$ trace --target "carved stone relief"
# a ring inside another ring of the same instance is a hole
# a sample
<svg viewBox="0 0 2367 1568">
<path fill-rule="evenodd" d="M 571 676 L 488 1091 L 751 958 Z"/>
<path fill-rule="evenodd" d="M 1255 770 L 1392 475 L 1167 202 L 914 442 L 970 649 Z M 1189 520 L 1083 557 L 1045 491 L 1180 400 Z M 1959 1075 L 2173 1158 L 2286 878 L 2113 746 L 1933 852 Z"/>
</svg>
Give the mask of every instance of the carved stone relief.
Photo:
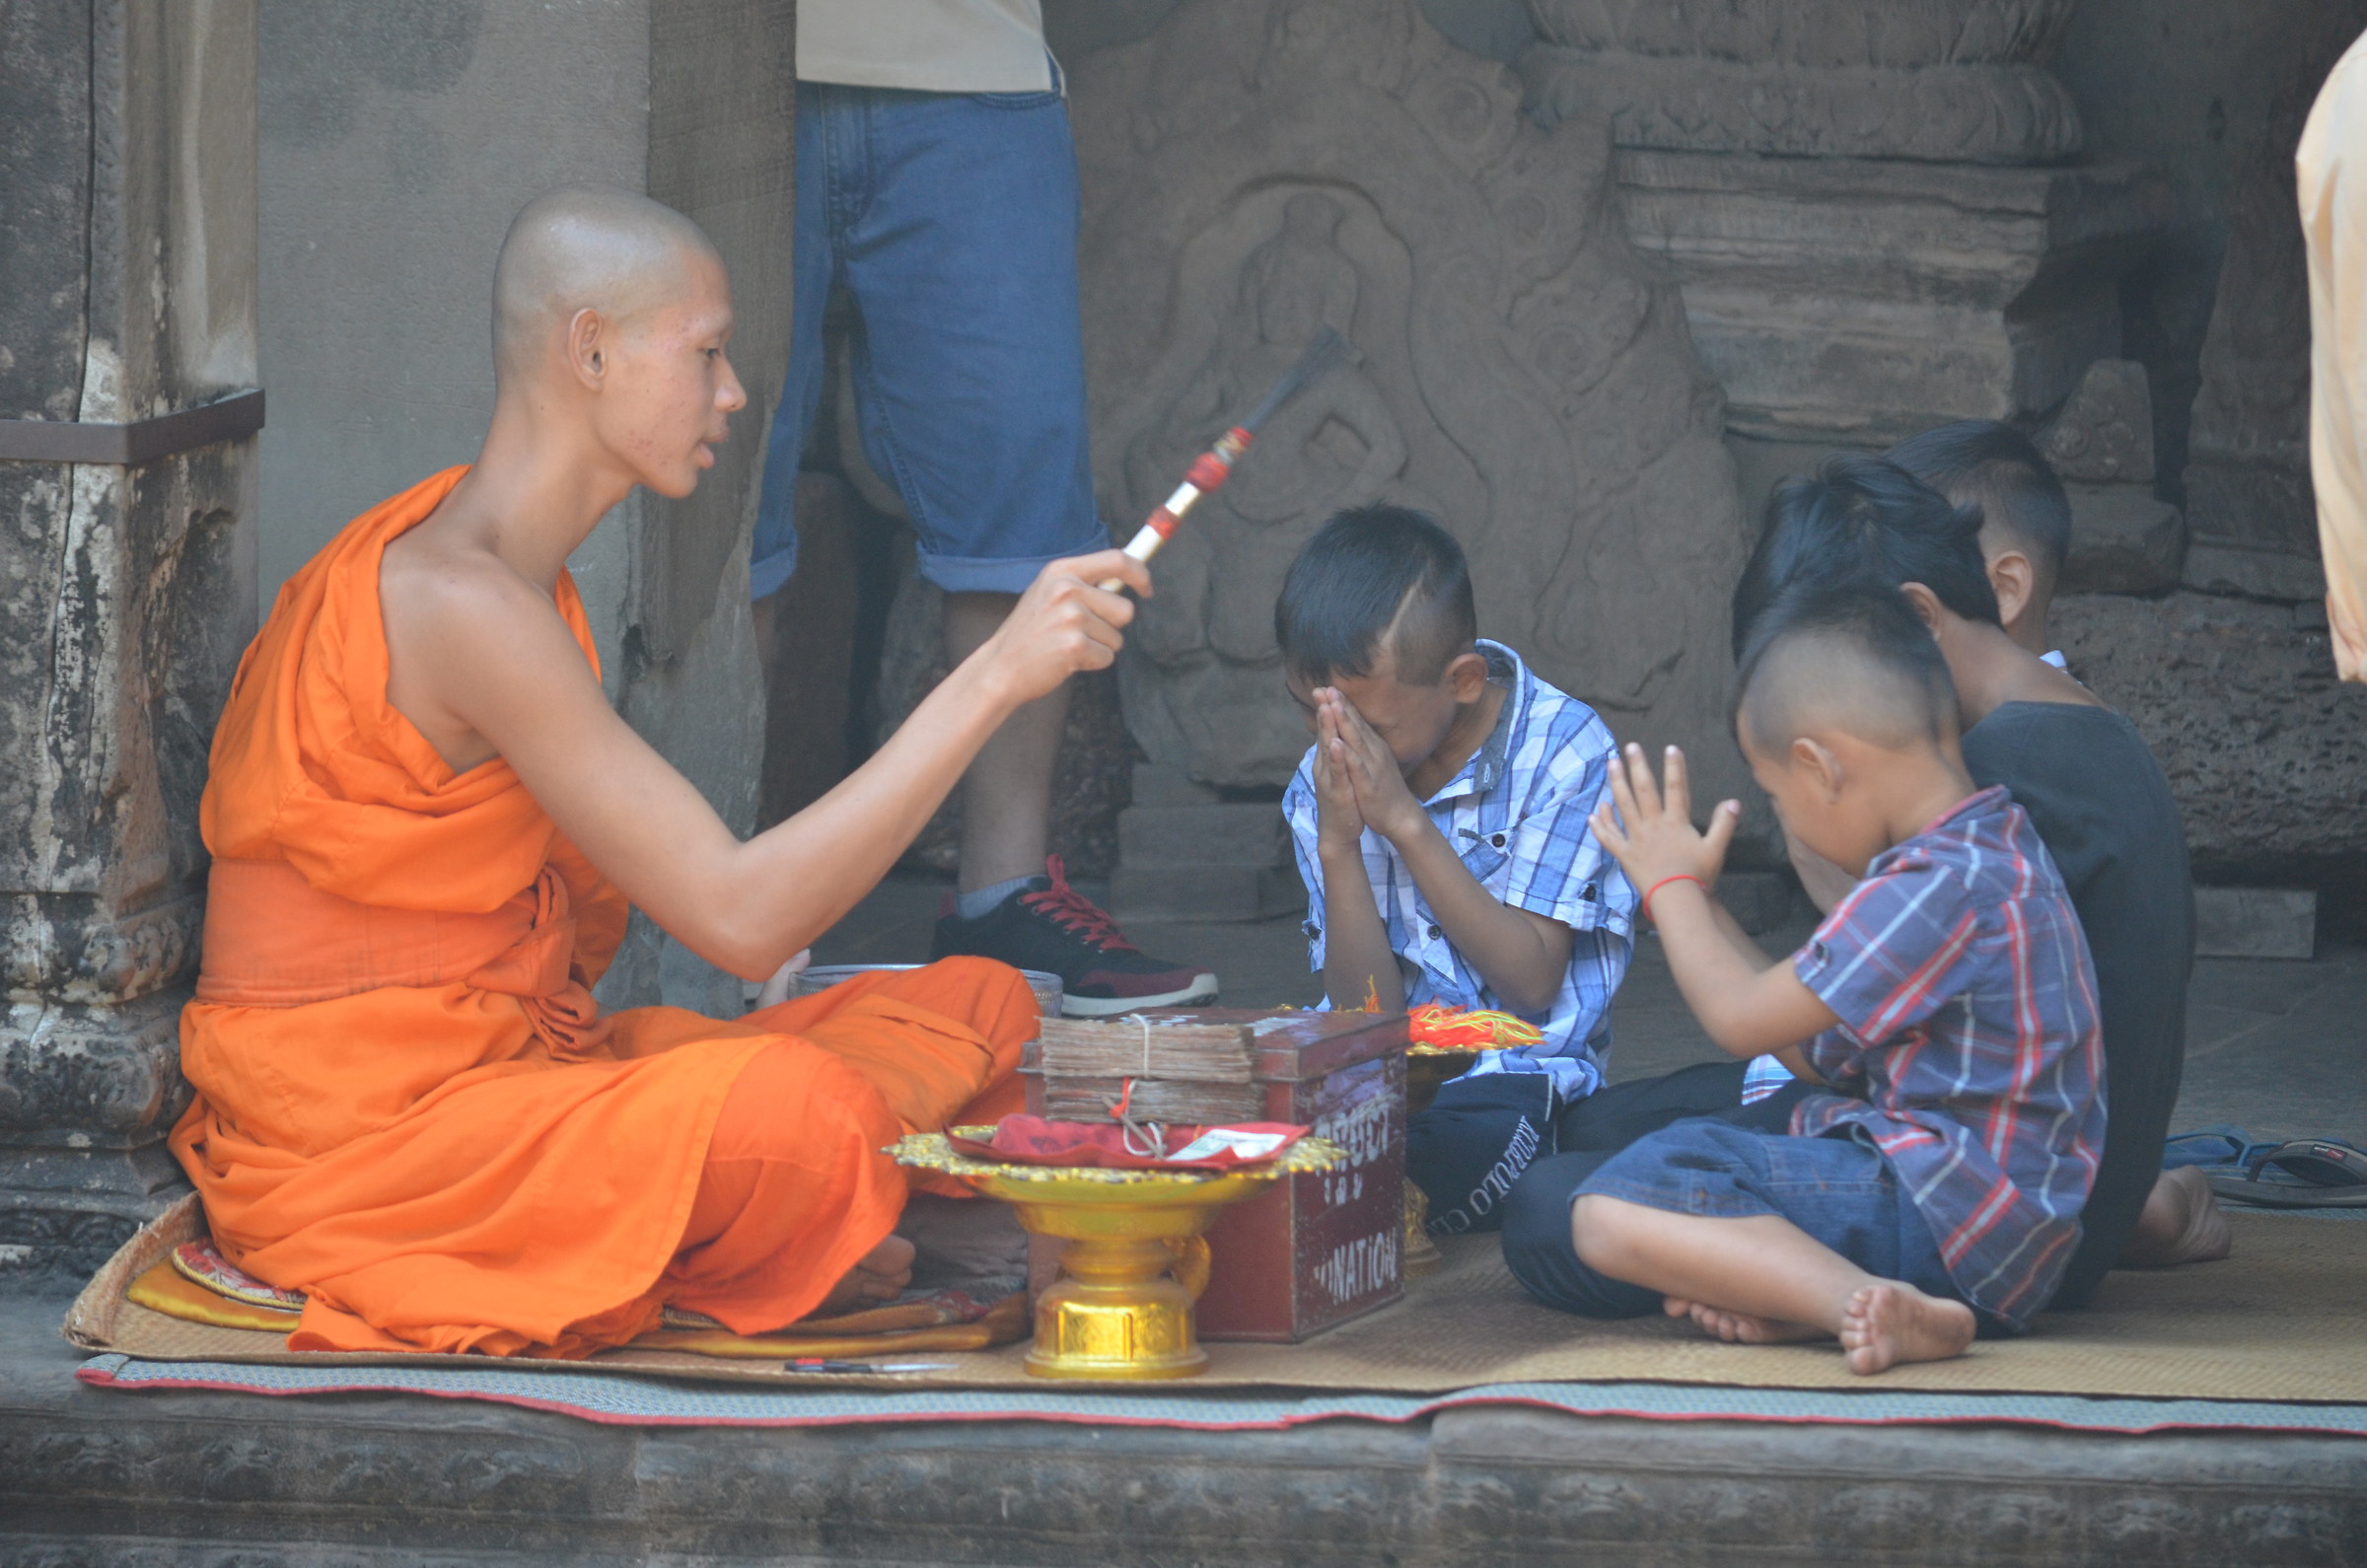
<svg viewBox="0 0 2367 1568">
<path fill-rule="evenodd" d="M 2056 587 L 2062 593 L 2163 594 L 2177 586 L 2188 539 L 2182 513 L 2155 493 L 2154 408 L 2147 371 L 2140 361 L 2107 358 L 2091 365 L 2053 419 L 2035 435 L 2036 444 L 2063 482 L 2072 511 L 2070 549 Z"/>
<path fill-rule="evenodd" d="M 2060 411 L 2038 438 L 2038 444 L 2060 479 L 2093 483 L 2151 483 L 2155 477 L 2152 401 L 2146 369 L 2138 360 L 2107 359 L 2090 365 Z"/>
<path fill-rule="evenodd" d="M 1725 596 L 1745 546 L 1731 467 L 1719 444 L 1722 399 L 1692 357 L 1675 285 L 1628 245 L 1607 202 L 1609 131 L 1600 116 L 1542 130 L 1527 117 L 1512 74 L 1456 49 L 1422 21 L 1411 1 L 1367 6 L 1195 0 L 1141 42 L 1094 55 L 1074 72 L 1071 97 L 1085 187 L 1084 307 L 1101 508 L 1124 533 L 1166 494 L 1188 462 L 1254 401 L 1324 324 L 1338 328 L 1359 351 L 1276 415 L 1224 490 L 1200 505 L 1153 566 L 1157 587 L 1120 665 L 1129 727 L 1151 757 L 1215 786 L 1271 786 L 1287 779 L 1308 742 L 1282 681 L 1270 615 L 1284 570 L 1313 531 L 1340 507 L 1386 499 L 1434 511 L 1470 552 L 1484 634 L 1502 639 L 1622 730 L 1689 745 L 1718 777 L 1739 768 L 1724 738 Z"/>
<path fill-rule="evenodd" d="M 1875 5 L 1838 0 L 1683 0 L 1649 6 L 1607 6 L 1596 0 L 1535 0 L 1531 8 L 1542 36 L 1520 63 L 1542 115 L 1608 108 L 1618 145 L 1666 150 L 2021 164 L 2068 159 L 2081 149 L 2080 121 L 2069 92 L 2044 69 L 2074 11 L 2075 0 L 1934 0 Z"/>
</svg>

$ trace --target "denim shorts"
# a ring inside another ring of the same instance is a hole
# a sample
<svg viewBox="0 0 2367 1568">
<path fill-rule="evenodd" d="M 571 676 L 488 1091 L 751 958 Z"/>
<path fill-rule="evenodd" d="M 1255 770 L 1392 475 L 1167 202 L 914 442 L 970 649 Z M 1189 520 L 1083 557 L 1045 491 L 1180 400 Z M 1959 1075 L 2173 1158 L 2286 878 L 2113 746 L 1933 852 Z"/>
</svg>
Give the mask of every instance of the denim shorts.
<svg viewBox="0 0 2367 1568">
<path fill-rule="evenodd" d="M 834 285 L 849 290 L 858 322 L 852 367 L 857 417 L 866 458 L 902 498 L 918 537 L 920 571 L 946 591 L 1020 592 L 1046 561 L 1107 546 L 1092 495 L 1078 292 L 1079 177 L 1061 92 L 948 94 L 800 82 L 797 100 L 793 323 L 789 367 L 771 430 L 752 561 L 752 595 L 762 599 L 786 582 L 797 563 L 794 505 L 800 455 L 824 386 L 824 313 Z"/>
<path fill-rule="evenodd" d="M 1547 1305 L 1585 1317 L 1605 1319 L 1646 1316 L 1661 1311 L 1662 1294 L 1601 1274 L 1578 1259 L 1571 1237 L 1571 1206 L 1580 1195 L 1597 1194 L 1670 1212 L 1724 1218 L 1779 1215 L 1869 1273 L 1947 1299 L 1962 1301 L 1925 1223 L 1877 1150 L 1851 1136 L 1797 1137 L 1706 1116 L 1679 1121 L 1609 1156 L 1577 1154 L 1536 1164 L 1512 1196 L 1504 1226 L 1506 1263 L 1528 1292 Z"/>
</svg>

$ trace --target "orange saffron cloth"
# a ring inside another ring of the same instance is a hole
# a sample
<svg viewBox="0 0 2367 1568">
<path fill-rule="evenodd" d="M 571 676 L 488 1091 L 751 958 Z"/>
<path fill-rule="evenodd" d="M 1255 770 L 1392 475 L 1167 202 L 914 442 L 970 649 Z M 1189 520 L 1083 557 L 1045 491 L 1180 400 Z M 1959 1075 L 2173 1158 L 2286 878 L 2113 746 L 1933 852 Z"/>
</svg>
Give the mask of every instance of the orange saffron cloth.
<svg viewBox="0 0 2367 1568">
<path fill-rule="evenodd" d="M 458 776 L 387 699 L 389 661 L 378 593 L 385 544 L 428 516 L 466 471 L 444 471 L 359 517 L 287 584 L 243 662 L 214 740 L 200 822 L 213 865 L 199 990 L 181 1018 L 182 1068 L 197 1094 L 171 1137 L 225 1255 L 261 1279 L 309 1294 L 292 1349 L 582 1356 L 651 1329 L 668 1300 L 706 1312 L 745 1333 L 799 1319 L 895 1226 L 908 1187 L 882 1148 L 903 1133 L 1019 1109 L 1019 1047 L 1037 1032 L 1037 1008 L 1017 970 L 974 959 L 862 979 L 729 1023 L 667 1007 L 601 1015 L 589 991 L 622 941 L 628 909 L 498 758 Z M 576 588 L 562 574 L 555 601 L 597 673 L 597 659 Z"/>
</svg>

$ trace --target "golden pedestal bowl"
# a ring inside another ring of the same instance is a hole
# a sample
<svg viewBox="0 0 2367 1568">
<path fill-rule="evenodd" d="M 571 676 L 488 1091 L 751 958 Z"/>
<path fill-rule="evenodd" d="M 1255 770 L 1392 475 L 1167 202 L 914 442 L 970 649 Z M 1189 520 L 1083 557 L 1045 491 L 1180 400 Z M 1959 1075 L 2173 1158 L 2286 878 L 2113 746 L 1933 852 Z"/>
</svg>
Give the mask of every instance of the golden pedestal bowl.
<svg viewBox="0 0 2367 1568">
<path fill-rule="evenodd" d="M 1407 1049 L 1407 1108 L 1409 1116 L 1427 1107 L 1443 1084 L 1465 1073 L 1476 1060 L 1479 1050 L 1413 1043 Z M 1409 1179 L 1405 1184 L 1405 1225 L 1400 1265 L 1407 1278 L 1419 1278 L 1435 1272 L 1443 1265 L 1443 1256 L 1426 1231 L 1427 1198 Z"/>
<path fill-rule="evenodd" d="M 1480 1049 L 1418 1044 L 1407 1046 L 1407 1111 L 1410 1116 L 1427 1107 L 1443 1085 L 1467 1072 L 1481 1053 Z"/>
<path fill-rule="evenodd" d="M 1327 1140 L 1304 1137 L 1270 1165 L 1221 1173 L 1033 1166 L 972 1159 L 955 1151 L 943 1134 L 913 1134 L 888 1151 L 901 1166 L 948 1175 L 983 1195 L 1010 1203 L 1026 1232 L 1064 1239 L 1060 1279 L 1038 1298 L 1035 1311 L 1035 1344 L 1025 1363 L 1029 1373 L 1044 1378 L 1147 1381 L 1188 1378 L 1204 1371 L 1208 1360 L 1196 1337 L 1193 1305 L 1208 1279 L 1208 1247 L 1203 1234 L 1224 1205 L 1255 1195 L 1283 1176 L 1333 1169 L 1345 1162 L 1345 1152 Z M 955 1129 L 966 1138 L 986 1142 L 992 1127 Z"/>
</svg>

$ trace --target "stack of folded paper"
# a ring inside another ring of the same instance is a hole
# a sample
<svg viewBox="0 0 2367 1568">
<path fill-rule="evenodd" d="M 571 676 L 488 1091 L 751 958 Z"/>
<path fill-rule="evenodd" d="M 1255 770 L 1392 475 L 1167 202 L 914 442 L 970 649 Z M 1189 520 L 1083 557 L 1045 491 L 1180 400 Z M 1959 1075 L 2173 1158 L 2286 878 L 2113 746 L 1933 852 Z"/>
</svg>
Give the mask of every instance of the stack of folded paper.
<svg viewBox="0 0 2367 1568">
<path fill-rule="evenodd" d="M 1056 1120 L 1107 1121 L 1132 1080 L 1128 1113 L 1136 1119 L 1181 1124 L 1212 1123 L 1255 1118 L 1263 1102 L 1255 1078 L 1255 1023 L 1239 1016 L 1209 1018 L 1184 1013 L 1157 1013 L 1098 1021 L 1046 1018 L 1038 1040 L 1029 1045 L 1023 1070 L 1040 1077 L 1042 1114 Z"/>
</svg>

